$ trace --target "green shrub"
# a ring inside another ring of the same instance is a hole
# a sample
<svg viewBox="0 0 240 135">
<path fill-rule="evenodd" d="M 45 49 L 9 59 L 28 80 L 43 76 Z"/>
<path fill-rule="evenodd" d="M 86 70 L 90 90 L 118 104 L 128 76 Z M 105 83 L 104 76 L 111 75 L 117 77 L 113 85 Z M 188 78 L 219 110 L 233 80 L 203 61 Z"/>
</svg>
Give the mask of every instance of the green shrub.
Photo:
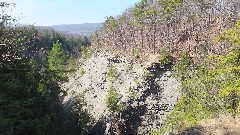
<svg viewBox="0 0 240 135">
<path fill-rule="evenodd" d="M 142 49 L 140 48 L 138 48 L 135 53 L 135 59 L 140 59 L 140 54 L 142 53 Z"/>
<path fill-rule="evenodd" d="M 161 64 L 166 65 L 170 63 L 171 61 L 171 56 L 170 55 L 167 51 L 163 50 L 160 52 L 159 62 L 160 60 Z"/>
<path fill-rule="evenodd" d="M 94 52 L 93 50 L 89 48 L 87 57 L 85 58 L 88 59 L 89 59 L 93 56 Z"/>
<path fill-rule="evenodd" d="M 213 99 L 209 100 L 208 99 L 212 96 L 206 93 L 205 95 L 207 98 L 200 94 L 203 92 L 195 91 L 195 93 L 191 93 L 191 97 L 188 93 L 183 95 L 175 106 L 173 111 L 172 111 L 170 115 L 168 115 L 163 127 L 159 132 L 160 133 L 164 133 L 167 131 L 173 131 L 174 133 L 178 133 L 178 132 L 183 130 L 188 127 L 192 127 L 198 125 L 202 120 L 206 119 L 210 119 L 215 117 L 218 115 L 219 109 L 217 104 L 214 105 L 213 103 L 216 103 Z M 209 104 L 205 103 L 208 102 Z"/>
<path fill-rule="evenodd" d="M 137 93 L 137 92 L 134 91 L 134 88 L 130 87 L 128 90 L 129 94 L 129 98 L 132 99 L 134 99 L 136 97 Z"/>
<path fill-rule="evenodd" d="M 85 71 L 83 67 L 81 67 L 79 73 L 80 71 L 80 76 L 82 77 L 85 73 Z"/>
<path fill-rule="evenodd" d="M 113 86 L 109 86 L 111 87 L 109 88 L 106 100 L 107 109 L 108 108 L 110 112 L 115 113 L 119 113 L 119 112 L 124 110 L 125 108 L 123 104 L 122 104 L 120 100 L 119 95 L 116 90 Z"/>
<path fill-rule="evenodd" d="M 87 59 L 91 58 L 94 52 L 93 51 L 90 47 L 86 46 L 81 46 L 81 52 L 80 57 L 83 58 Z"/>
<path fill-rule="evenodd" d="M 159 131 L 154 130 L 154 131 L 151 132 L 150 135 L 161 135 L 164 134 Z"/>
<path fill-rule="evenodd" d="M 109 78 L 110 82 L 113 82 L 116 77 L 118 72 L 117 73 L 117 69 L 116 66 L 114 66 L 112 65 L 109 70 L 107 74 L 108 76 L 108 80 Z"/>
<path fill-rule="evenodd" d="M 76 71 L 77 67 L 77 63 L 75 59 L 70 58 L 71 60 L 69 62 L 69 69 L 70 73 L 72 73 Z"/>
<path fill-rule="evenodd" d="M 189 68 L 191 63 L 191 59 L 187 53 L 185 52 L 181 55 L 181 59 L 176 63 L 174 67 L 175 71 L 175 75 L 180 78 L 183 94 L 171 113 L 166 120 L 163 127 L 159 133 L 163 133 L 172 130 L 176 132 L 183 130 L 185 128 L 194 126 L 199 124 L 202 120 L 209 119 L 213 118 L 217 116 L 221 113 L 231 113 L 234 117 L 240 114 L 239 98 L 240 98 L 240 79 L 240 50 L 239 46 L 240 40 L 239 36 L 240 20 L 234 27 L 233 29 L 225 31 L 220 37 L 215 40 L 222 41 L 231 43 L 232 45 L 226 54 L 222 55 L 211 55 L 207 58 L 203 59 L 202 65 L 199 64 L 198 69 L 193 69 Z"/>
<path fill-rule="evenodd" d="M 183 52 L 180 56 L 180 59 L 175 63 L 173 67 L 174 75 L 179 81 L 185 81 L 183 80 L 187 79 L 188 75 L 188 71 L 190 70 L 191 61 L 192 61 L 188 53 L 187 52 Z"/>
<path fill-rule="evenodd" d="M 151 71 L 145 70 L 144 69 L 144 73 L 143 77 L 153 77 L 153 73 L 149 72 Z"/>
<path fill-rule="evenodd" d="M 88 130 L 88 125 L 94 121 L 91 120 L 93 120 L 91 116 L 87 111 L 86 109 L 83 109 L 86 104 L 86 102 L 83 95 L 78 95 L 74 94 L 75 96 L 73 98 L 71 105 L 71 115 L 68 116 L 68 119 L 67 124 L 69 125 L 65 125 L 69 128 L 65 131 L 65 134 L 70 133 L 74 134 L 74 132 L 78 131 L 78 133 L 85 134 L 87 134 Z"/>
<path fill-rule="evenodd" d="M 139 80 L 135 79 L 133 80 L 138 86 L 140 84 Z"/>
</svg>

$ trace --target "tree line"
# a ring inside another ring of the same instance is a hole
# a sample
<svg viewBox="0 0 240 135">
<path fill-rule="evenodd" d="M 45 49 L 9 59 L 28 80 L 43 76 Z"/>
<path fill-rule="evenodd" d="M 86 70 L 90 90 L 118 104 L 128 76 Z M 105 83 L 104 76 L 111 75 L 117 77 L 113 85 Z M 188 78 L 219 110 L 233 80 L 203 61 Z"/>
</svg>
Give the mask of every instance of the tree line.
<svg viewBox="0 0 240 135">
<path fill-rule="evenodd" d="M 70 35 L 63 34 L 50 30 L 39 30 L 33 26 L 13 26 L 16 22 L 6 11 L 12 7 L 13 3 L 4 2 L 0 2 L 1 13 L 0 14 L 0 107 L 0 134 L 3 135 L 37 134 L 35 135 L 50 134 L 82 134 L 86 125 L 89 121 L 90 117 L 87 112 L 81 109 L 84 103 L 83 98 L 79 96 L 73 97 L 72 108 L 67 113 L 62 106 L 63 99 L 66 94 L 60 86 L 61 83 L 67 81 L 71 71 L 69 65 L 72 61 L 76 62 L 81 53 L 83 48 L 90 45 L 90 40 L 87 38 L 82 38 Z"/>
<path fill-rule="evenodd" d="M 105 22 L 103 23 L 103 27 L 96 32 L 93 37 L 93 44 L 100 48 L 104 47 L 113 50 L 117 49 L 130 56 L 134 56 L 137 52 L 138 48 L 142 50 L 141 58 L 144 58 L 144 54 L 148 53 L 151 54 L 156 54 L 163 50 L 165 50 L 178 58 L 183 51 L 188 51 L 192 57 L 201 58 L 207 53 L 210 54 L 223 53 L 229 46 L 214 42 L 215 37 L 226 29 L 233 27 L 239 18 L 240 4 L 238 0 L 159 0 L 142 0 L 133 7 L 128 9 L 121 15 L 115 17 L 113 16 L 107 17 Z"/>
</svg>

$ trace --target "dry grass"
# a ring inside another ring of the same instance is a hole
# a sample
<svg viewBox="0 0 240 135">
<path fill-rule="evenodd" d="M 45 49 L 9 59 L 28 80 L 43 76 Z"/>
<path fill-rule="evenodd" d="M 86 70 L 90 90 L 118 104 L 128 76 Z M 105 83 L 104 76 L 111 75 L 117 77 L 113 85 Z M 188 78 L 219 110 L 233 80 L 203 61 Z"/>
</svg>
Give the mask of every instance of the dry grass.
<svg viewBox="0 0 240 135">
<path fill-rule="evenodd" d="M 232 118 L 234 117 L 223 115 L 222 115 L 218 118 L 217 118 L 210 120 L 206 122 L 201 123 L 201 127 L 203 127 L 204 131 L 203 135 L 240 135 L 240 117 Z"/>
<path fill-rule="evenodd" d="M 205 121 L 202 121 L 200 125 L 190 128 L 188 128 L 183 131 L 179 134 L 176 135 L 240 135 L 240 117 L 232 118 L 234 117 L 223 115 L 222 115 L 218 118 L 217 118 Z"/>
</svg>

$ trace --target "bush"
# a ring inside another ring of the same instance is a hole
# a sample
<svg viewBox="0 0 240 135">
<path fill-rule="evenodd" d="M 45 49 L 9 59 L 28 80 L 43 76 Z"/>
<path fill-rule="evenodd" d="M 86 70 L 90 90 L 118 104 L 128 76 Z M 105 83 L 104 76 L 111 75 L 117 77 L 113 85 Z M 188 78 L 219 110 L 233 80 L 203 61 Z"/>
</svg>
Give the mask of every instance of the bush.
<svg viewBox="0 0 240 135">
<path fill-rule="evenodd" d="M 235 117 L 240 114 L 239 97 L 240 99 L 240 90 L 239 86 L 240 82 L 239 77 L 240 79 L 240 50 L 239 46 L 240 40 L 239 36 L 240 20 L 234 27 L 233 29 L 225 31 L 217 40 L 231 43 L 232 45 L 226 54 L 222 55 L 211 55 L 206 59 L 204 59 L 203 63 L 200 67 L 199 65 L 197 70 L 189 68 L 191 63 L 191 60 L 188 54 L 185 52 L 181 55 L 181 59 L 174 65 L 175 73 L 180 79 L 182 86 L 183 93 L 184 93 L 165 122 L 163 127 L 159 133 L 163 133 L 170 130 L 174 126 L 175 132 L 180 131 L 187 127 L 191 127 L 196 125 L 203 120 L 213 118 L 217 116 L 223 112 L 224 114 L 231 113 Z"/>
<path fill-rule="evenodd" d="M 115 66 L 111 66 L 107 74 L 108 75 L 108 79 L 111 81 L 109 82 L 113 82 L 116 77 L 118 72 L 117 73 L 117 68 Z"/>
<path fill-rule="evenodd" d="M 140 54 L 142 53 L 142 49 L 140 48 L 139 47 L 136 51 L 135 55 L 135 59 L 140 59 Z"/>
<path fill-rule="evenodd" d="M 80 76 L 82 77 L 85 73 L 85 71 L 83 67 L 81 67 L 79 73 L 80 71 Z"/>
<path fill-rule="evenodd" d="M 137 92 L 134 91 L 134 88 L 130 87 L 128 90 L 129 94 L 129 98 L 132 99 L 134 99 L 136 97 L 137 93 Z"/>
<path fill-rule="evenodd" d="M 69 58 L 71 59 L 69 62 L 69 70 L 71 73 L 76 71 L 77 67 L 77 61 L 74 59 Z"/>
<path fill-rule="evenodd" d="M 107 107 L 111 113 L 112 112 L 115 113 L 115 112 L 118 113 L 121 111 L 122 111 L 126 108 L 124 106 L 120 101 L 119 95 L 116 90 L 113 86 L 110 86 L 109 91 L 108 89 L 108 94 L 106 99 L 106 103 Z"/>
<path fill-rule="evenodd" d="M 81 52 L 80 57 L 83 58 L 87 59 L 91 58 L 94 52 L 93 51 L 90 47 L 86 46 L 81 46 Z"/>
<path fill-rule="evenodd" d="M 186 79 L 188 75 L 187 74 L 188 70 L 190 70 L 191 61 L 192 61 L 188 53 L 187 52 L 183 52 L 180 56 L 179 62 L 178 60 L 174 65 L 173 69 L 174 73 L 174 76 L 180 81 L 182 81 Z"/>
<path fill-rule="evenodd" d="M 151 77 L 149 78 L 153 77 L 153 73 L 152 73 L 149 71 L 145 69 L 144 72 L 143 78 L 144 77 Z"/>
<path fill-rule="evenodd" d="M 166 65 L 170 63 L 171 61 L 171 56 L 170 55 L 167 51 L 163 50 L 160 52 L 159 62 L 160 60 L 161 64 Z"/>
<path fill-rule="evenodd" d="M 88 125 L 90 122 L 91 124 L 93 120 L 91 116 L 86 109 L 83 109 L 86 104 L 86 102 L 83 96 L 84 95 L 75 95 L 73 98 L 71 105 L 71 111 L 68 115 L 68 121 L 66 121 L 65 126 L 67 127 L 64 132 L 66 132 L 63 134 L 76 134 L 76 131 L 81 134 L 87 134 L 88 130 Z"/>
</svg>

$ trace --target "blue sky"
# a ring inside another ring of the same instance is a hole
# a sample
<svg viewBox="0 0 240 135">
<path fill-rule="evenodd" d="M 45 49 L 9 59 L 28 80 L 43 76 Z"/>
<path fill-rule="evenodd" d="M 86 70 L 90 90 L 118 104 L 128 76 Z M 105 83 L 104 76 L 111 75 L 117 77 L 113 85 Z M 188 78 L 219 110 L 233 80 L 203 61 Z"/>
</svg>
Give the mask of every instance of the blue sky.
<svg viewBox="0 0 240 135">
<path fill-rule="evenodd" d="M 16 18 L 21 18 L 19 22 L 23 24 L 32 24 L 42 26 L 56 25 L 63 24 L 73 24 L 88 23 L 103 22 L 106 16 L 115 15 L 113 16 L 119 15 L 123 12 L 128 8 L 134 6 L 134 4 L 141 0 L 4 0 L 6 1 L 16 3 L 16 5 L 11 14 Z"/>
</svg>

